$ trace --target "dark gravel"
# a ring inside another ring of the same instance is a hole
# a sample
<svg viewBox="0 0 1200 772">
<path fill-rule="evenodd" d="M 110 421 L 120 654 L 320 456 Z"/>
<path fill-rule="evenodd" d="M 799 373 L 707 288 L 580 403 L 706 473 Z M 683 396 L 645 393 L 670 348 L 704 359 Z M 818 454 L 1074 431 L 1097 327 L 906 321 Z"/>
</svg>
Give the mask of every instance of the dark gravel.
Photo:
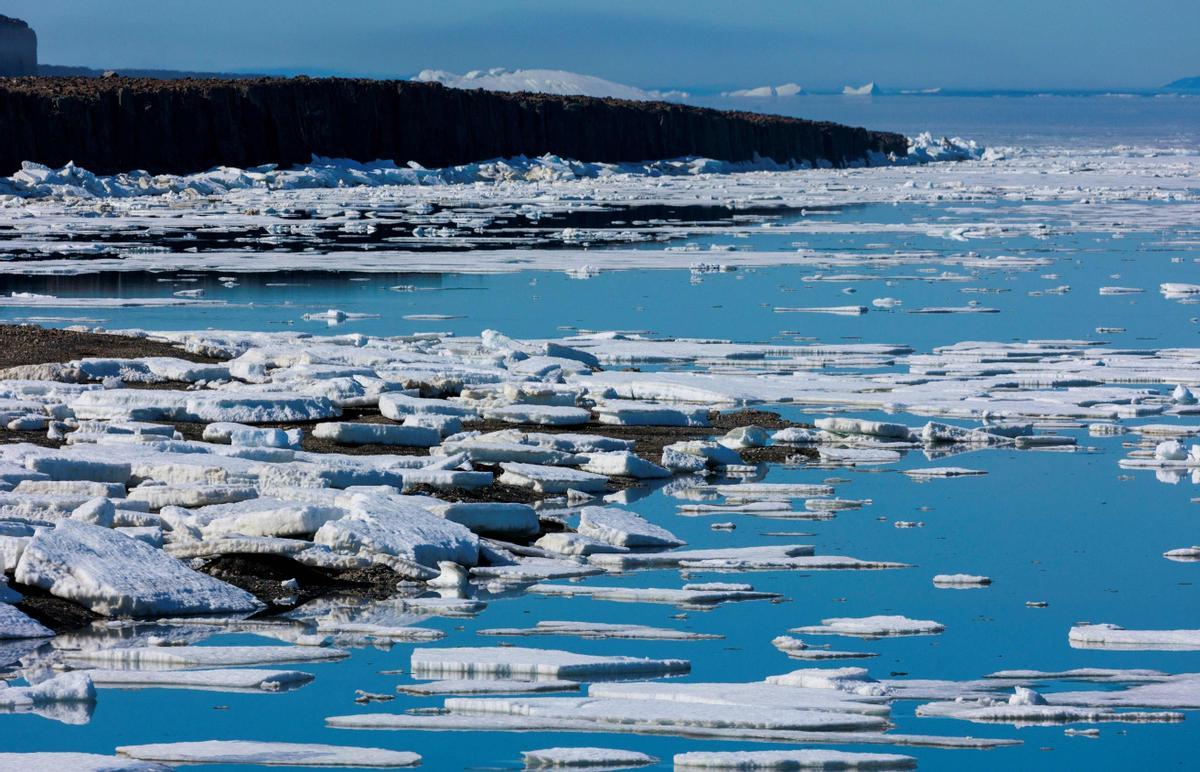
<svg viewBox="0 0 1200 772">
<path fill-rule="evenodd" d="M 84 357 L 115 357 L 126 358 L 152 356 L 172 356 L 191 361 L 211 363 L 219 360 L 188 353 L 168 343 L 124 336 L 71 331 L 27 325 L 0 325 L 0 368 L 27 365 L 64 362 Z"/>
</svg>

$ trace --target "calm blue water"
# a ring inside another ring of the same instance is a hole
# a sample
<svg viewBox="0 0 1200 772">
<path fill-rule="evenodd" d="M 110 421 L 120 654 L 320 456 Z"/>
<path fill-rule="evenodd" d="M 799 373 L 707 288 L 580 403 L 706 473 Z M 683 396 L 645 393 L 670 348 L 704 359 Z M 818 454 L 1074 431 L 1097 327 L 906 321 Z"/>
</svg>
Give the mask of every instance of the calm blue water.
<svg viewBox="0 0 1200 772">
<path fill-rule="evenodd" d="M 970 679 L 1001 669 L 1158 668 L 1171 672 L 1200 672 L 1200 652 L 1107 652 L 1070 649 L 1066 631 L 1077 621 L 1113 622 L 1132 628 L 1197 627 L 1200 603 L 1195 584 L 1200 565 L 1166 561 L 1161 552 L 1197 542 L 1195 486 L 1163 484 L 1150 473 L 1121 474 L 1121 438 L 1094 438 L 1075 432 L 1094 453 L 982 451 L 945 462 L 988 471 L 987 477 L 915 483 L 896 470 L 929 463 L 914 453 L 885 470 L 838 470 L 838 495 L 875 502 L 825 522 L 764 520 L 739 515 L 693 518 L 676 515 L 677 500 L 651 491 L 631 507 L 701 548 L 782 542 L 815 543 L 818 553 L 909 562 L 916 567 L 898 571 L 728 574 L 691 574 L 689 581 L 746 581 L 784 594 L 791 602 L 730 604 L 677 621 L 673 607 L 518 595 L 494 599 L 476 619 L 431 619 L 420 624 L 446 630 L 443 646 L 496 644 L 499 639 L 474 636 L 481 627 L 523 627 L 549 619 L 640 623 L 724 634 L 725 640 L 689 642 L 604 641 L 541 637 L 513 642 L 582 652 L 689 658 L 694 681 L 747 681 L 805 666 L 772 648 L 771 638 L 824 617 L 893 613 L 945 623 L 944 635 L 876 641 L 813 637 L 812 642 L 880 653 L 864 663 L 876 677 Z M 827 273 L 878 271 L 881 278 L 855 282 L 852 296 L 838 283 L 801 283 L 815 268 L 781 267 L 705 275 L 695 284 L 686 270 L 610 272 L 582 282 L 553 271 L 495 275 L 414 275 L 294 274 L 244 275 L 238 288 L 225 288 L 212 276 L 172 285 L 169 273 L 23 279 L 13 264 L 0 277 L 0 292 L 29 291 L 66 296 L 159 296 L 198 287 L 234 306 L 161 309 L 0 309 L 0 319 L 84 315 L 110 326 L 161 329 L 218 328 L 397 334 L 430 329 L 471 335 L 490 327 L 518 337 L 566 335 L 573 329 L 631 329 L 670 335 L 762 341 L 794 338 L 907 343 L 921 350 L 962 340 L 1103 339 L 1125 347 L 1195 346 L 1197 310 L 1158 295 L 1160 281 L 1198 281 L 1194 248 L 1162 247 L 1186 231 L 1112 237 L 1105 233 L 1064 232 L 1047 239 L 982 239 L 965 243 L 909 234 L 756 235 L 747 246 L 757 249 L 878 250 L 931 250 L 929 263 L 888 269 L 832 268 Z M 394 702 L 362 708 L 353 702 L 355 689 L 388 693 L 407 677 L 379 672 L 407 668 L 412 644 L 361 650 L 342 663 L 298 667 L 316 674 L 315 682 L 288 693 L 251 695 L 159 690 L 103 690 L 89 723 L 72 727 L 29 715 L 0 717 L 4 749 L 110 751 L 118 744 L 221 738 L 309 741 L 379 746 L 421 752 L 426 769 L 519 768 L 519 751 L 558 745 L 596 745 L 645 751 L 665 759 L 687 750 L 764 749 L 774 746 L 630 735 L 368 732 L 326 729 L 324 716 L 434 706 L 442 700 L 398 695 Z M 800 103 L 807 115 L 912 131 L 922 129 L 1031 144 L 1068 144 L 1082 136 L 1174 146 L 1196 140 L 1197 100 L 878 98 L 858 101 L 810 96 Z M 1061 728 L 991 726 L 913 717 L 916 702 L 898 702 L 892 714 L 900 733 L 1016 737 L 1023 746 L 983 752 L 910 748 L 924 770 L 1134 768 L 1193 768 L 1200 727 L 1194 714 L 1178 725 L 1102 725 L 1099 740 L 1064 736 Z M 886 281 L 884 275 L 955 269 L 937 259 L 964 251 L 1049 258 L 1054 264 L 1027 271 L 981 272 L 968 282 Z M 927 206 L 866 206 L 821 216 L 844 222 L 903 222 L 953 214 Z M 852 317 L 774 313 L 774 306 L 865 305 L 884 295 L 903 299 L 901 309 Z M 931 576 L 962 571 L 993 577 L 991 588 L 967 591 L 934 590 Z M 678 588 L 679 572 L 651 571 L 588 581 Z M 329 327 L 299 317 L 329 307 L 381 317 Z M 999 314 L 941 316 L 906 313 L 920 306 L 961 306 L 974 299 Z M 771 467 L 766 481 L 818 482 L 832 475 L 829 470 Z M 1144 287 L 1142 295 L 1101 297 L 1096 289 L 1110 285 Z M 218 644 L 272 642 L 239 634 L 211 639 Z M 446 321 L 405 321 L 410 314 L 461 315 Z M 778 539 L 765 531 L 811 531 L 812 537 Z M 710 531 L 714 520 L 734 520 L 734 533 Z M 895 529 L 896 519 L 924 521 L 923 529 Z M 687 238 L 703 248 L 730 238 Z M 962 287 L 985 287 L 1002 293 L 962 294 Z M 1066 295 L 1029 295 L 1066 284 Z M 1096 334 L 1096 327 L 1125 327 L 1127 332 Z M 978 207 L 967 220 L 985 220 L 987 207 Z M 391 292 L 398 283 L 418 286 L 415 292 Z M 789 418 L 813 418 L 788 407 Z"/>
</svg>

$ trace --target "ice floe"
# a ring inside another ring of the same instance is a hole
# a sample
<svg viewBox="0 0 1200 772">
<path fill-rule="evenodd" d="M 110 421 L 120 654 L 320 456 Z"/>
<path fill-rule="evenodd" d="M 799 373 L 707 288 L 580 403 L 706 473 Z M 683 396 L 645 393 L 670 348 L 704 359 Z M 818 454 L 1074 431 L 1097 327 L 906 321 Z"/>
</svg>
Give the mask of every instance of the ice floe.
<svg viewBox="0 0 1200 772">
<path fill-rule="evenodd" d="M 558 650 L 511 647 L 461 647 L 457 648 L 418 648 L 413 651 L 411 664 L 414 676 L 432 679 L 450 677 L 487 678 L 588 679 L 671 674 L 688 672 L 690 665 L 686 660 L 676 659 L 659 660 L 618 656 L 593 656 Z"/>
<path fill-rule="evenodd" d="M 389 768 L 414 766 L 420 763 L 421 757 L 415 753 L 376 748 L 318 744 L 222 740 L 119 746 L 116 750 L 121 756 L 146 761 L 159 761 L 174 764 L 235 764 L 312 767 L 370 767 Z"/>
</svg>

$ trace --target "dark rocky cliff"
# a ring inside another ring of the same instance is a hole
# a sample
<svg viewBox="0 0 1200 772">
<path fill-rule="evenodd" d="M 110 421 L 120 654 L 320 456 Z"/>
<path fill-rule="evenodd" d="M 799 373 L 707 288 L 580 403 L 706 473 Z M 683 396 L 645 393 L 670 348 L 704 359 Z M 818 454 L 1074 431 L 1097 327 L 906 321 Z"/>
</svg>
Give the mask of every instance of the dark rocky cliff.
<svg viewBox="0 0 1200 772">
<path fill-rule="evenodd" d="M 0 15 L 0 76 L 21 76 L 37 74 L 37 38 L 35 32 L 22 20 Z"/>
<path fill-rule="evenodd" d="M 154 173 L 199 171 L 219 164 L 244 167 L 271 162 L 286 164 L 307 162 L 312 154 L 361 160 L 388 159 L 438 167 L 498 157 L 551 154 L 587 161 L 636 161 L 693 155 L 733 161 L 767 157 L 780 161 L 827 161 L 838 166 L 865 157 L 869 150 L 905 154 L 907 141 L 901 135 L 785 117 L 714 110 L 675 104 L 522 93 L 516 94 L 451 89 L 434 83 L 341 79 L 154 80 L 113 78 L 0 78 L 0 172 L 9 174 L 25 159 L 57 166 L 70 161 L 100 174 L 143 168 Z"/>
</svg>

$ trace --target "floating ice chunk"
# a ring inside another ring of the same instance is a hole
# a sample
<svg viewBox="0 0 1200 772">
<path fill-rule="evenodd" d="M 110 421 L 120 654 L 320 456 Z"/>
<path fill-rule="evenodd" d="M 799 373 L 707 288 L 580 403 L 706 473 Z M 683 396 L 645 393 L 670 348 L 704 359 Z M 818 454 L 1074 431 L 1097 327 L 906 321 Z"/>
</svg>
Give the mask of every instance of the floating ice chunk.
<svg viewBox="0 0 1200 772">
<path fill-rule="evenodd" d="M 823 484 L 777 483 L 741 483 L 739 484 L 723 484 L 708 486 L 697 486 L 694 490 L 698 493 L 710 493 L 726 497 L 727 499 L 740 501 L 753 500 L 779 500 L 834 495 L 834 486 Z"/>
<path fill-rule="evenodd" d="M 1012 443 L 1012 437 L 988 431 L 988 427 L 973 429 L 935 422 L 927 422 L 921 431 L 921 440 L 927 444 L 950 443 L 962 443 L 974 445 L 1007 445 Z"/>
<path fill-rule="evenodd" d="M 682 589 L 663 588 L 601 587 L 582 585 L 564 585 L 536 584 L 528 589 L 533 593 L 565 597 L 586 596 L 594 599 L 630 602 L 662 603 L 690 607 L 708 607 L 725 602 L 755 600 L 767 600 L 780 597 L 778 593 L 755 591 L 743 585 L 732 589 L 718 588 L 686 587 Z"/>
<path fill-rule="evenodd" d="M 630 548 L 649 547 L 667 548 L 680 546 L 686 543 L 668 531 L 651 523 L 638 515 L 628 511 L 610 507 L 583 507 L 580 513 L 578 533 L 617 546 Z"/>
<path fill-rule="evenodd" d="M 555 768 L 572 768 L 601 767 L 609 769 L 638 767 L 656 763 L 658 758 L 640 752 L 596 747 L 557 747 L 521 752 L 526 769 Z"/>
<path fill-rule="evenodd" d="M 0 602 L 0 641 L 5 640 L 52 637 L 54 632 L 25 614 L 20 610 L 6 602 Z M 0 584 L 0 601 L 15 595 L 17 600 L 20 596 L 9 590 L 5 584 Z M 10 591 L 11 595 L 3 595 Z M 0 696 L 0 702 L 4 697 Z"/>
<path fill-rule="evenodd" d="M 39 530 L 24 550 L 14 573 L 19 582 L 47 590 L 52 594 L 75 602 L 106 616 L 123 615 L 231 613 L 252 612 L 262 608 L 262 604 L 247 592 L 189 568 L 160 550 L 107 529 L 73 520 L 64 520 L 53 529 Z"/>
<path fill-rule="evenodd" d="M 69 672 L 58 674 L 51 678 L 26 687 L 0 687 L 0 709 L 24 709 L 42 705 L 58 703 L 92 703 L 97 697 L 91 680 L 85 673 Z"/>
<path fill-rule="evenodd" d="M 85 671 L 96 687 L 131 688 L 161 688 L 221 691 L 277 692 L 299 687 L 313 680 L 312 674 L 291 670 L 268 670 L 245 668 L 194 670 L 113 670 L 91 669 Z"/>
<path fill-rule="evenodd" d="M 1154 456 L 1156 460 L 1165 461 L 1182 461 L 1188 459 L 1188 451 L 1182 444 L 1175 440 L 1167 440 L 1157 444 L 1154 451 Z"/>
<path fill-rule="evenodd" d="M 684 562 L 721 561 L 776 561 L 813 554 L 813 546 L 792 544 L 734 548 L 727 548 L 620 554 L 596 554 L 589 557 L 590 564 L 616 570 L 680 567 Z"/>
<path fill-rule="evenodd" d="M 334 661 L 346 658 L 350 653 L 340 649 L 315 646 L 185 646 L 158 646 L 69 651 L 64 652 L 64 662 L 75 667 L 93 667 L 136 671 L 234 667 Z"/>
<path fill-rule="evenodd" d="M 541 493 L 564 493 L 572 489 L 587 492 L 605 492 L 608 488 L 608 480 L 607 476 L 561 467 L 553 467 L 520 463 L 501 463 L 503 473 L 497 481 L 501 483 L 518 487 L 530 488 Z"/>
<path fill-rule="evenodd" d="M 1014 438 L 1015 446 L 1022 449 L 1030 448 L 1072 446 L 1076 445 L 1077 441 L 1074 437 L 1058 435 L 1027 435 Z"/>
<path fill-rule="evenodd" d="M 160 761 L 175 764 L 235 764 L 314 767 L 389 767 L 416 766 L 422 760 L 418 754 L 377 748 L 295 743 L 211 740 L 207 741 L 120 746 L 115 750 L 122 756 L 147 761 Z"/>
<path fill-rule="evenodd" d="M 683 732 L 695 728 L 802 731 L 861 731 L 878 730 L 886 726 L 886 719 L 872 715 L 792 708 L 781 706 L 739 705 L 737 710 L 730 710 L 728 705 L 698 702 L 688 703 L 670 700 L 579 697 L 518 697 L 502 698 L 450 698 L 445 701 L 445 707 L 453 713 L 468 714 L 474 713 L 520 715 L 548 719 L 582 720 L 597 725 L 613 724 L 667 727 Z"/>
<path fill-rule="evenodd" d="M 896 754 L 858 753 L 819 749 L 799 749 L 795 750 L 751 751 L 714 751 L 681 753 L 674 756 L 675 769 L 758 770 L 895 770 L 916 769 L 917 761 L 914 757 Z"/>
<path fill-rule="evenodd" d="M 524 584 L 550 579 L 576 578 L 604 573 L 604 569 L 572 561 L 536 557 L 522 559 L 514 565 L 477 566 L 470 570 L 473 577 L 488 579 L 503 583 Z"/>
<path fill-rule="evenodd" d="M 781 558 L 746 557 L 736 558 L 709 558 L 701 560 L 684 559 L 679 562 L 680 568 L 698 570 L 735 571 L 819 570 L 874 570 L 908 568 L 909 564 L 893 562 L 865 560 L 844 556 L 801 555 Z"/>
<path fill-rule="evenodd" d="M 601 553 L 623 553 L 628 551 L 626 547 L 617 546 L 601 540 L 578 533 L 565 531 L 546 533 L 535 542 L 535 546 L 548 551 L 564 555 L 585 556 Z"/>
<path fill-rule="evenodd" d="M 865 652 L 838 651 L 824 648 L 812 648 L 801 640 L 790 636 L 778 636 L 771 641 L 775 647 L 792 658 L 806 660 L 830 660 L 867 658 L 877 656 L 875 653 Z"/>
<path fill-rule="evenodd" d="M 959 573 L 957 574 L 943 574 L 935 575 L 932 581 L 935 586 L 962 589 L 978 588 L 990 585 L 992 580 L 986 576 L 974 575 Z"/>
<path fill-rule="evenodd" d="M 883 695 L 861 694 L 829 688 L 815 688 L 775 684 L 763 682 L 731 683 L 625 681 L 590 685 L 588 695 L 596 698 L 672 702 L 691 705 L 695 704 L 794 709 L 887 717 L 891 711 Z"/>
<path fill-rule="evenodd" d="M 765 429 L 757 426 L 746 426 L 732 429 L 718 440 L 719 444 L 734 450 L 763 447 L 768 444 L 769 436 Z"/>
<path fill-rule="evenodd" d="M 981 723 L 1012 723 L 1020 725 L 1114 722 L 1135 723 L 1177 722 L 1184 720 L 1184 714 L 1177 712 L 1118 712 L 1101 708 L 1086 708 L 1028 703 L 1018 696 L 1017 702 L 1006 702 L 985 698 L 973 701 L 933 702 L 918 706 L 916 710 L 916 716 L 952 718 Z"/>
<path fill-rule="evenodd" d="M 690 662 L 680 659 L 651 659 L 620 656 L 598 656 L 578 654 L 569 651 L 515 647 L 463 647 L 459 648 L 416 648 L 412 653 L 411 666 L 414 677 L 434 679 L 455 676 L 474 678 L 519 678 L 586 679 L 612 677 L 663 675 L 689 672 Z"/>
<path fill-rule="evenodd" d="M 1165 295 L 1189 295 L 1200 294 L 1200 284 L 1176 283 L 1168 283 L 1160 283 L 1160 291 Z"/>
<path fill-rule="evenodd" d="M 792 513 L 792 505 L 787 502 L 764 501 L 739 504 L 717 504 L 713 505 L 699 504 L 679 505 L 678 510 L 681 515 L 706 515 L 740 513 L 770 518 L 775 517 L 787 517 L 779 513 Z"/>
<path fill-rule="evenodd" d="M 584 471 L 607 476 L 629 477 L 639 479 L 649 479 L 670 477 L 672 471 L 645 460 L 629 451 L 615 451 L 609 452 L 588 454 L 586 463 L 581 467 Z"/>
<path fill-rule="evenodd" d="M 1184 405 L 1192 405 L 1197 403 L 1197 397 L 1188 387 L 1182 384 L 1178 384 L 1171 393 L 1171 399 L 1175 404 Z"/>
<path fill-rule="evenodd" d="M 864 306 L 832 306 L 828 307 L 774 307 L 775 313 L 811 313 L 855 316 L 867 313 L 869 309 Z"/>
<path fill-rule="evenodd" d="M 579 691 L 580 685 L 579 681 L 556 680 L 544 680 L 528 681 L 497 679 L 462 679 L 458 680 L 444 680 L 425 683 L 401 684 L 396 687 L 398 692 L 424 696 L 449 695 L 495 694 L 545 693 Z"/>
<path fill-rule="evenodd" d="M 839 417 L 819 418 L 814 423 L 817 428 L 836 434 L 854 434 L 908 440 L 913 431 L 907 426 L 900 424 Z"/>
<path fill-rule="evenodd" d="M 864 448 L 838 448 L 822 446 L 818 448 L 819 457 L 822 462 L 828 464 L 836 464 L 852 466 L 860 464 L 881 464 L 892 463 L 900 460 L 902 456 L 900 452 L 886 449 Z"/>
<path fill-rule="evenodd" d="M 322 618 L 317 621 L 317 633 L 322 634 L 331 634 L 337 636 L 352 635 L 374 640 L 393 641 L 437 641 L 446 635 L 437 629 L 405 626 L 396 626 L 367 622 L 345 621 L 336 619 Z"/>
<path fill-rule="evenodd" d="M 890 636 L 929 635 L 941 633 L 945 628 L 938 622 L 926 620 L 917 620 L 897 615 L 877 615 L 858 618 L 831 618 L 823 619 L 821 625 L 795 628 L 790 631 L 802 634 L 841 635 L 869 638 Z"/>
<path fill-rule="evenodd" d="M 700 640 L 725 638 L 721 635 L 694 633 L 694 632 L 635 624 L 618 624 L 568 621 L 540 621 L 532 628 L 499 628 L 478 630 L 476 634 L 495 636 L 527 636 L 556 635 L 603 639 L 608 638 L 652 640 Z"/>
<path fill-rule="evenodd" d="M 724 466 L 743 464 L 743 458 L 733 449 L 713 441 L 698 441 L 694 440 L 674 443 L 663 448 L 662 462 L 663 466 L 674 471 L 686 473 L 702 471 L 709 468 L 717 469 Z"/>
<path fill-rule="evenodd" d="M 904 470 L 904 474 L 915 479 L 925 479 L 942 478 L 966 476 L 982 476 L 987 474 L 986 471 L 971 469 L 960 467 L 927 467 L 923 468 Z"/>
<path fill-rule="evenodd" d="M 630 400 L 607 400 L 594 408 L 598 421 L 603 424 L 616 425 L 660 426 L 684 426 L 705 427 L 709 426 L 706 408 L 696 407 L 669 406 Z"/>
<path fill-rule="evenodd" d="M 1163 556 L 1168 559 L 1180 562 L 1193 562 L 1200 561 L 1200 545 L 1194 545 L 1194 546 L 1169 550 L 1163 553 Z"/>
<path fill-rule="evenodd" d="M 312 433 L 314 437 L 333 441 L 339 444 L 350 445 L 374 444 L 413 447 L 432 447 L 439 444 L 441 437 L 439 430 L 418 426 L 400 426 L 388 424 L 335 422 L 333 423 L 318 423 L 313 429 Z"/>
<path fill-rule="evenodd" d="M 0 752 L 0 769 L 22 770 L 20 772 L 62 772 L 66 770 L 73 772 L 169 772 L 170 767 L 152 762 L 137 761 L 121 757 L 87 753 L 65 752 Z"/>
<path fill-rule="evenodd" d="M 1068 639 L 1072 648 L 1088 648 L 1130 650 L 1200 650 L 1200 629 L 1148 630 L 1129 630 L 1113 624 L 1087 624 L 1072 627 L 1069 632 Z"/>
<path fill-rule="evenodd" d="M 840 667 L 836 668 L 808 668 L 795 670 L 785 674 L 768 677 L 764 683 L 809 689 L 823 689 L 834 690 L 860 696 L 885 697 L 889 695 L 888 688 L 869 678 L 867 669 L 858 667 Z"/>
</svg>

